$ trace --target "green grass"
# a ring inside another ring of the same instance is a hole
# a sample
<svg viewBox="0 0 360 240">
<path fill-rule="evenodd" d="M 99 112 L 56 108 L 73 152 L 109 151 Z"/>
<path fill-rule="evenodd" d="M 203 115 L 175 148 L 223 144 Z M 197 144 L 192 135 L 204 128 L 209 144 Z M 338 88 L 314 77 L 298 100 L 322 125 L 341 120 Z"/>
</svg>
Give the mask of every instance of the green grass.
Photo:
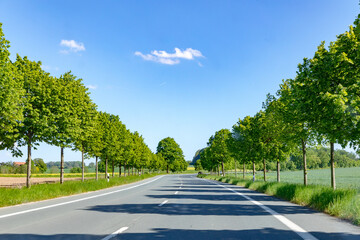
<svg viewBox="0 0 360 240">
<path fill-rule="evenodd" d="M 354 189 L 360 193 L 360 167 L 354 167 L 350 168 L 339 168 L 335 169 L 336 177 L 336 184 L 337 188 L 341 188 Z M 331 186 L 330 177 L 330 169 L 318 169 L 314 170 L 308 170 L 308 184 L 312 185 L 316 185 Z M 293 183 L 298 184 L 303 184 L 303 170 L 297 171 L 285 171 L 280 173 L 281 178 L 281 182 Z M 276 172 L 267 172 L 267 181 L 276 181 Z M 256 175 L 256 179 L 263 180 L 263 172 L 258 171 Z M 252 178 L 252 172 L 248 172 L 245 177 L 249 180 L 253 179 Z M 242 171 L 237 176 L 242 178 Z"/>
<path fill-rule="evenodd" d="M 245 180 L 240 177 L 236 178 L 232 176 L 226 176 L 224 177 L 212 175 L 200 175 L 199 177 L 220 181 L 241 186 L 281 198 L 300 205 L 306 206 L 328 213 L 328 214 L 352 221 L 355 224 L 360 225 L 360 196 L 355 189 L 340 189 L 334 190 L 328 186 L 318 185 L 313 185 L 305 186 L 301 184 L 280 182 L 281 183 L 273 182 L 266 182 L 258 180 L 254 182 L 250 180 L 246 179 Z"/>
<path fill-rule="evenodd" d="M 120 185 L 134 182 L 148 178 L 158 175 L 159 174 L 143 174 L 145 175 L 138 176 L 136 175 L 124 177 L 119 178 L 119 177 L 110 178 L 110 181 L 108 182 L 104 179 L 100 179 L 97 181 L 93 179 L 89 180 L 85 180 L 84 182 L 78 181 L 68 181 L 63 184 L 56 183 L 50 184 L 42 184 L 34 185 L 29 189 L 25 187 L 21 188 L 0 188 L 0 207 L 8 206 L 13 205 L 30 202 L 54 198 L 63 196 L 67 196 L 86 192 L 93 191 Z"/>
</svg>

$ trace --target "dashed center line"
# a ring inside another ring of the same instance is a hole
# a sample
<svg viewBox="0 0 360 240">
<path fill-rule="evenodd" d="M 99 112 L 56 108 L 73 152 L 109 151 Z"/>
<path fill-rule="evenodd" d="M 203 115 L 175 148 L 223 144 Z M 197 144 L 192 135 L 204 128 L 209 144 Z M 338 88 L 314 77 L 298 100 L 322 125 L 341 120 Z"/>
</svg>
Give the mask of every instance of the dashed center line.
<svg viewBox="0 0 360 240">
<path fill-rule="evenodd" d="M 115 237 L 119 234 L 127 230 L 129 228 L 127 227 L 123 227 L 119 229 L 106 237 L 101 240 L 108 240 Z"/>
<path fill-rule="evenodd" d="M 157 205 L 159 206 L 162 206 L 168 202 L 168 200 L 163 201 L 161 204 Z"/>
<path fill-rule="evenodd" d="M 178 192 L 177 190 L 174 194 L 176 194 L 174 195 L 178 194 Z"/>
</svg>

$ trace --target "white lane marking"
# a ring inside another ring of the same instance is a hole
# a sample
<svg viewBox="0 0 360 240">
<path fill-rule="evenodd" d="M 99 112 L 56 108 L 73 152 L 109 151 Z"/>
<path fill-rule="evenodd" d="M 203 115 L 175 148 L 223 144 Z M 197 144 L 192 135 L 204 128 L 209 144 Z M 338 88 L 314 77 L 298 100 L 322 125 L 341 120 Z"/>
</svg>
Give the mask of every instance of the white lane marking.
<svg viewBox="0 0 360 240">
<path fill-rule="evenodd" d="M 177 190 L 174 194 L 176 194 L 174 195 L 178 194 L 178 192 Z"/>
<path fill-rule="evenodd" d="M 157 205 L 159 206 L 162 206 L 168 202 L 168 200 L 163 201 L 161 204 Z"/>
<path fill-rule="evenodd" d="M 9 214 L 1 215 L 0 214 L 0 219 L 12 216 L 23 214 L 40 210 L 51 208 L 55 207 L 69 204 L 73 203 L 87 200 L 91 199 L 116 193 L 128 190 L 141 186 L 148 184 L 157 180 L 163 177 L 164 176 L 160 176 L 160 177 L 154 179 L 150 181 L 140 184 L 126 188 L 113 191 L 97 195 L 83 198 L 66 202 L 60 203 L 42 207 L 26 210 Z"/>
<path fill-rule="evenodd" d="M 102 239 L 103 240 L 108 240 L 127 230 L 129 228 L 127 227 L 123 227 L 119 229 L 113 233 Z"/>
<path fill-rule="evenodd" d="M 318 240 L 318 239 L 296 224 L 288 219 L 284 216 L 278 213 L 270 208 L 246 195 L 236 191 L 223 185 L 210 181 L 206 179 L 202 179 L 204 180 L 223 187 L 224 188 L 237 194 L 243 197 L 254 204 L 260 207 L 272 215 L 289 228 L 296 233 L 302 238 L 305 240 Z"/>
</svg>

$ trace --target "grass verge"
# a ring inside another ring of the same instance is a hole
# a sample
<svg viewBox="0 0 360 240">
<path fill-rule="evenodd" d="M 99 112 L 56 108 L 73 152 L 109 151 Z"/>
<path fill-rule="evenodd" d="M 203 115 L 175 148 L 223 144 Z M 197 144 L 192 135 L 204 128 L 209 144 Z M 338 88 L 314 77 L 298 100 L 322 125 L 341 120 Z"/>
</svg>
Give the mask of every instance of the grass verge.
<svg viewBox="0 0 360 240">
<path fill-rule="evenodd" d="M 257 181 L 253 182 L 250 180 L 226 176 L 225 177 L 210 175 L 199 175 L 198 177 L 219 181 L 244 187 L 284 199 L 303 206 L 307 206 L 312 208 L 343 219 L 349 220 L 355 224 L 360 226 L 360 196 L 355 189 L 338 189 L 334 190 L 330 187 L 318 185 L 310 185 L 306 186 L 299 184 L 271 182 Z"/>
<path fill-rule="evenodd" d="M 105 179 L 100 179 L 97 181 L 93 179 L 89 180 L 85 180 L 84 182 L 78 181 L 68 181 L 61 184 L 57 183 L 47 184 L 42 184 L 34 185 L 29 189 L 25 187 L 21 188 L 0 188 L 0 207 L 9 206 L 18 204 L 31 202 L 72 195 L 92 191 L 98 190 L 111 187 L 130 183 L 138 181 L 158 175 L 159 174 L 144 174 L 140 176 L 135 175 L 124 177 L 119 178 L 119 177 L 110 178 L 109 182 Z"/>
</svg>

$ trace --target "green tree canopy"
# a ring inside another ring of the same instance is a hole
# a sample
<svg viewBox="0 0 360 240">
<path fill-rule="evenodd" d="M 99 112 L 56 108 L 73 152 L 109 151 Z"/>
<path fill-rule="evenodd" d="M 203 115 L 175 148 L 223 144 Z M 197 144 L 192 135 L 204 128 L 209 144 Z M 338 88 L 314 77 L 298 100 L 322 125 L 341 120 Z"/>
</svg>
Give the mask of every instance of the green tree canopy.
<svg viewBox="0 0 360 240">
<path fill-rule="evenodd" d="M 178 171 L 184 170 L 184 163 L 181 164 L 181 162 L 185 162 L 187 167 L 187 164 L 184 158 L 183 151 L 173 138 L 169 137 L 163 139 L 158 143 L 157 150 L 157 154 L 161 154 L 161 155 L 164 159 L 166 163 L 167 174 L 168 173 L 170 168 L 173 172 Z"/>
</svg>

